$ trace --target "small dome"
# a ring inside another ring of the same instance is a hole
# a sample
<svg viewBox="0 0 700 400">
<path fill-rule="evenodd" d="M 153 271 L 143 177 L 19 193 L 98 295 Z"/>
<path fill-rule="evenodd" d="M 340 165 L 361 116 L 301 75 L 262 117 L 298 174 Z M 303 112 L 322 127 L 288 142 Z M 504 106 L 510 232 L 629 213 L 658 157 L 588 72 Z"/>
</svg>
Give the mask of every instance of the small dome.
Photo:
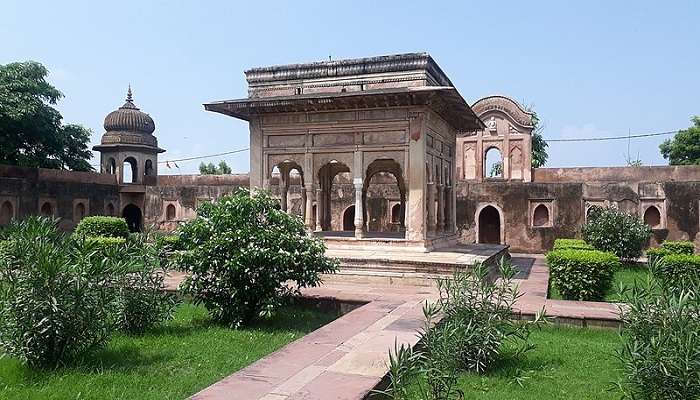
<svg viewBox="0 0 700 400">
<path fill-rule="evenodd" d="M 129 132 L 151 134 L 155 131 L 155 124 L 152 118 L 146 113 L 139 110 L 133 102 L 131 88 L 129 87 L 125 104 L 118 109 L 108 114 L 104 121 L 104 129 L 108 132 Z"/>
</svg>

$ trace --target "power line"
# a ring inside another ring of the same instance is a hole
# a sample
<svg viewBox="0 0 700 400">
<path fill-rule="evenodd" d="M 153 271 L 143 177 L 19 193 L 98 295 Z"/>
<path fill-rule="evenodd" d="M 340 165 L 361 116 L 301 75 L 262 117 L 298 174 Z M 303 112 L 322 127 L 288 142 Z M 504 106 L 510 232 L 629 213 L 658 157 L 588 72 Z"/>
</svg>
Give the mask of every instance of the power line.
<svg viewBox="0 0 700 400">
<path fill-rule="evenodd" d="M 165 164 L 169 162 L 178 162 L 195 160 L 214 157 L 233 154 L 242 152 L 250 150 L 248 148 L 240 149 L 221 153 L 198 156 L 178 159 L 174 159 L 161 161 L 157 162 L 160 164 Z"/>
<path fill-rule="evenodd" d="M 578 142 L 597 141 L 618 140 L 622 140 L 634 138 L 650 137 L 676 134 L 679 130 L 673 130 L 675 131 L 659 132 L 642 134 L 621 136 L 602 137 L 594 138 L 575 138 L 553 139 L 545 139 L 546 142 Z"/>
</svg>

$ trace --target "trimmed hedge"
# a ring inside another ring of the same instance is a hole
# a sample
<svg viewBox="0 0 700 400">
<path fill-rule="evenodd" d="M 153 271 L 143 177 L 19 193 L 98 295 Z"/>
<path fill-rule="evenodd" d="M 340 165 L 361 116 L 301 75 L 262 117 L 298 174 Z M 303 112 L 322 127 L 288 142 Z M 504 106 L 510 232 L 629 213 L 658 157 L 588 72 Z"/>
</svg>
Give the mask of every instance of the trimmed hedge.
<svg viewBox="0 0 700 400">
<path fill-rule="evenodd" d="M 570 300 L 598 300 L 602 299 L 611 286 L 614 272 L 621 267 L 620 261 L 614 254 L 594 250 L 565 249 L 553 251 L 547 254 L 547 261 L 550 272 L 550 281 L 561 294 L 563 298 Z"/>
<path fill-rule="evenodd" d="M 660 259 L 672 253 L 668 250 L 660 247 L 655 247 L 657 248 L 650 248 L 646 250 L 646 255 L 648 259 L 648 262 L 652 263 L 656 260 Z"/>
<path fill-rule="evenodd" d="M 553 250 L 575 249 L 578 250 L 594 250 L 593 246 L 589 245 L 585 241 L 581 239 L 576 239 L 560 238 L 555 240 L 553 247 Z"/>
<path fill-rule="evenodd" d="M 157 236 L 156 241 L 159 246 L 165 251 L 169 252 L 182 249 L 182 244 L 179 235 L 172 234 L 174 235 L 163 235 Z"/>
<path fill-rule="evenodd" d="M 666 241 L 662 243 L 661 247 L 666 250 L 671 254 L 681 254 L 690 255 L 694 254 L 695 249 L 694 247 L 694 243 L 689 241 Z"/>
<path fill-rule="evenodd" d="M 700 287 L 700 256 L 696 255 L 678 254 L 670 254 L 663 257 L 659 262 L 653 265 L 652 272 L 657 280 L 671 291 L 679 291 L 684 289 Z"/>
<path fill-rule="evenodd" d="M 126 243 L 126 238 L 118 237 L 93 236 L 85 238 L 85 241 L 88 246 L 94 246 L 98 249 L 103 251 L 114 248 L 125 247 Z"/>
<path fill-rule="evenodd" d="M 79 236 L 90 237 L 111 237 L 127 239 L 130 232 L 127 224 L 124 218 L 105 216 L 90 216 L 82 219 L 79 223 L 74 233 Z"/>
</svg>

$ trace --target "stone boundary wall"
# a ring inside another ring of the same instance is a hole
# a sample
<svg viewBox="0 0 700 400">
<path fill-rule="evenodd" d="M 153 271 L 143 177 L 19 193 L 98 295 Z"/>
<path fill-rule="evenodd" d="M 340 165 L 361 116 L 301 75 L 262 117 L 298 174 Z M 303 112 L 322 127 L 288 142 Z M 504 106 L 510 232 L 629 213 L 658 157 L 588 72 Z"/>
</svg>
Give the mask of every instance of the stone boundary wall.
<svg viewBox="0 0 700 400">
<path fill-rule="evenodd" d="M 561 168 L 536 168 L 532 170 L 532 174 L 533 182 L 542 183 L 554 183 L 577 182 L 585 183 L 590 182 L 657 182 L 680 181 L 700 181 L 700 166 L 643 166 L 639 167 L 583 167 Z"/>
<path fill-rule="evenodd" d="M 0 177 L 5 178 L 15 178 L 31 180 L 83 183 L 110 185 L 116 185 L 116 175 L 104 174 L 93 172 L 85 172 L 49 169 L 29 167 L 24 167 L 8 165 L 0 165 Z"/>
<path fill-rule="evenodd" d="M 158 186 L 197 186 L 201 185 L 206 186 L 224 186 L 228 185 L 249 187 L 249 174 L 228 174 L 224 175 L 158 175 Z"/>
</svg>

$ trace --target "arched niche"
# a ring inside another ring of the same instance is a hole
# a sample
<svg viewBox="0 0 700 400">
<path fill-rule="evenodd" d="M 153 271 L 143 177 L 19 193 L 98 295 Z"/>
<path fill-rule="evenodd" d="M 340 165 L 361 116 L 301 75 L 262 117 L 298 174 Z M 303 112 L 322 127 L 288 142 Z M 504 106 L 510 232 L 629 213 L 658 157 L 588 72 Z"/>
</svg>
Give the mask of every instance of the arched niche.
<svg viewBox="0 0 700 400">
<path fill-rule="evenodd" d="M 354 221 L 355 215 L 355 206 L 351 205 L 344 210 L 342 216 L 343 226 L 343 231 L 354 231 L 355 229 Z"/>
<path fill-rule="evenodd" d="M 653 229 L 658 229 L 662 227 L 662 218 L 660 210 L 654 205 L 649 205 L 645 210 L 643 215 L 643 219 L 644 223 L 651 227 Z"/>
<path fill-rule="evenodd" d="M 142 227 L 142 213 L 141 209 L 137 206 L 133 204 L 129 204 L 124 207 L 122 212 L 122 216 L 126 221 L 129 228 L 130 232 L 140 232 Z"/>
<path fill-rule="evenodd" d="M 166 220 L 168 221 L 172 221 L 176 219 L 176 208 L 174 204 L 168 204 L 166 207 Z"/>
<path fill-rule="evenodd" d="M 476 235 L 477 243 L 494 244 L 502 244 L 505 242 L 504 233 L 504 223 L 502 210 L 497 206 L 493 204 L 486 204 L 477 209 L 475 220 L 477 229 Z"/>
<path fill-rule="evenodd" d="M 3 226 L 8 225 L 14 217 L 15 213 L 15 208 L 13 204 L 10 200 L 5 200 L 0 203 L 0 225 Z"/>
</svg>

